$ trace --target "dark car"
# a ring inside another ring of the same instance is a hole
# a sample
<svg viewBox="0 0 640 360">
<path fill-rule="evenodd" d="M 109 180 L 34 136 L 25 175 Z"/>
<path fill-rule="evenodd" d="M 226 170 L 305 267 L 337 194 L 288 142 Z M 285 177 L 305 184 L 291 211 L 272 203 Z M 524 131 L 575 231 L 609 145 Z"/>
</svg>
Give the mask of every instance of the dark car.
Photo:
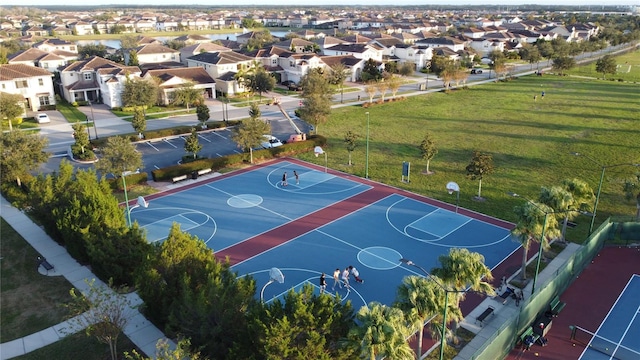
<svg viewBox="0 0 640 360">
<path fill-rule="evenodd" d="M 471 74 L 481 74 L 483 73 L 482 69 L 477 69 L 473 68 L 475 69 L 471 69 Z"/>
<path fill-rule="evenodd" d="M 288 80 L 288 81 L 281 82 L 283 83 L 281 84 L 285 86 L 291 91 L 300 91 L 302 88 L 297 84 L 293 81 Z"/>
</svg>

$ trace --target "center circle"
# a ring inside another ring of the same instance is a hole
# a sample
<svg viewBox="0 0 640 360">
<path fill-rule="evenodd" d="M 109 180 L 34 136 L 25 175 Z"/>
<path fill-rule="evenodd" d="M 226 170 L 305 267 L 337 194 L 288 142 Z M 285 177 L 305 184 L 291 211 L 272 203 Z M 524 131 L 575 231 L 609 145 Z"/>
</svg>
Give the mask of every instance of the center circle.
<svg viewBox="0 0 640 360">
<path fill-rule="evenodd" d="M 365 266 L 377 270 L 389 270 L 397 267 L 401 264 L 399 260 L 403 257 L 399 252 L 391 248 L 385 247 L 368 247 L 360 251 L 357 256 L 359 262 Z"/>
<path fill-rule="evenodd" d="M 227 201 L 227 204 L 232 207 L 239 208 L 248 208 L 258 206 L 263 202 L 263 198 L 261 196 L 254 194 L 241 194 L 230 197 Z"/>
</svg>

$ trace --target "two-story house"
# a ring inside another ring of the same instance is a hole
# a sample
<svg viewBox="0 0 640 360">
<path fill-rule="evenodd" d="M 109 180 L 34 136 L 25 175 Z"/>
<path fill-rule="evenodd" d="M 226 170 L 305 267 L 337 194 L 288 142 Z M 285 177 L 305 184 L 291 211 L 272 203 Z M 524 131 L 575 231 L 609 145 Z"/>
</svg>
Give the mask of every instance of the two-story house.
<svg viewBox="0 0 640 360">
<path fill-rule="evenodd" d="M 153 79 L 159 79 L 160 97 L 162 103 L 167 105 L 174 101 L 175 97 L 175 91 L 183 87 L 188 84 L 201 91 L 205 99 L 212 99 L 216 97 L 215 88 L 215 81 L 202 67 L 194 67 L 186 68 L 148 70 L 142 76 L 143 79 L 150 81 Z"/>
<path fill-rule="evenodd" d="M 88 100 L 94 102 L 103 103 L 111 107 L 117 107 L 122 106 L 122 99 L 121 95 L 124 89 L 124 85 L 127 79 L 133 77 L 140 76 L 141 72 L 139 68 L 135 66 L 126 66 L 97 56 L 93 56 L 88 59 L 70 64 L 60 72 L 60 79 L 61 91 L 65 99 L 70 102 Z"/>
<path fill-rule="evenodd" d="M 62 51 L 47 52 L 36 48 L 29 48 L 29 49 L 15 53 L 9 56 L 8 61 L 9 64 L 23 64 L 42 68 L 52 73 L 58 71 L 58 69 L 65 66 L 71 62 L 77 59 L 77 53 Z"/>
<path fill-rule="evenodd" d="M 0 66 L 0 91 L 6 93 L 23 95 L 26 109 L 32 111 L 37 111 L 43 106 L 51 105 L 55 104 L 55 97 L 52 76 L 50 72 L 44 69 L 29 65 L 21 64 L 4 64 Z"/>
<path fill-rule="evenodd" d="M 172 49 L 161 44 L 153 43 L 138 46 L 135 50 L 137 53 L 137 57 L 139 65 L 148 64 L 155 64 L 173 62 L 180 62 L 180 51 Z M 124 53 L 125 62 L 129 64 L 130 51 Z"/>
<path fill-rule="evenodd" d="M 194 55 L 187 59 L 187 63 L 189 67 L 202 67 L 215 80 L 216 86 L 216 91 L 225 94 L 233 95 L 233 94 L 245 92 L 244 86 L 236 81 L 235 76 L 237 73 L 252 66 L 254 58 L 232 51 L 224 51 L 222 52 L 207 52 Z"/>
<path fill-rule="evenodd" d="M 187 65 L 187 59 L 192 56 L 205 52 L 218 52 L 231 51 L 231 49 L 211 42 L 205 43 L 197 43 L 190 45 L 184 47 L 180 49 L 180 57 L 183 64 Z"/>
</svg>

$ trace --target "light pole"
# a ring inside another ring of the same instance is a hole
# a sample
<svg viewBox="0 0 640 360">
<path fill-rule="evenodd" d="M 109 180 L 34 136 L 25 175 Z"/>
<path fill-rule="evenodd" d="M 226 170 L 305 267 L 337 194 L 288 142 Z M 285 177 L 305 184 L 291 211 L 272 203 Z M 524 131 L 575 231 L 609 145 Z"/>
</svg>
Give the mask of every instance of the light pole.
<svg viewBox="0 0 640 360">
<path fill-rule="evenodd" d="M 366 111 L 367 121 L 366 141 L 366 149 L 365 174 L 365 178 L 369 178 L 368 168 L 369 160 L 369 138 L 370 118 L 370 113 Z"/>
<path fill-rule="evenodd" d="M 460 194 L 460 190 L 459 185 L 455 182 L 451 182 L 447 183 L 446 187 L 450 195 L 451 194 L 454 192 L 456 192 L 456 204 L 455 213 L 458 213 L 459 202 Z"/>
<path fill-rule="evenodd" d="M 327 171 L 328 165 L 327 152 L 323 150 L 320 146 L 316 146 L 314 149 L 314 153 L 317 158 L 320 154 L 324 154 L 325 160 L 325 174 Z"/>
<path fill-rule="evenodd" d="M 446 321 L 448 302 L 448 293 L 463 293 L 467 291 L 461 290 L 450 290 L 445 287 L 440 282 L 437 278 L 428 272 L 427 270 L 410 260 L 402 257 L 399 261 L 404 264 L 415 267 L 421 270 L 424 274 L 438 285 L 441 289 L 445 291 L 445 298 L 443 314 L 442 327 L 441 341 L 440 348 L 440 354 L 439 359 L 442 360 L 444 359 L 444 350 L 446 339 Z M 419 341 L 423 341 L 420 338 Z"/>
<path fill-rule="evenodd" d="M 595 221 L 597 209 L 599 203 L 599 199 L 601 192 L 603 184 L 605 172 L 607 168 L 622 166 L 631 166 L 640 167 L 640 164 L 629 163 L 625 163 L 609 165 L 602 165 L 596 160 L 582 153 L 575 152 L 571 155 L 577 156 L 581 156 L 585 157 L 591 161 L 602 167 L 601 175 L 595 200 L 592 219 L 589 228 L 588 235 L 591 235 L 592 233 Z"/>
</svg>

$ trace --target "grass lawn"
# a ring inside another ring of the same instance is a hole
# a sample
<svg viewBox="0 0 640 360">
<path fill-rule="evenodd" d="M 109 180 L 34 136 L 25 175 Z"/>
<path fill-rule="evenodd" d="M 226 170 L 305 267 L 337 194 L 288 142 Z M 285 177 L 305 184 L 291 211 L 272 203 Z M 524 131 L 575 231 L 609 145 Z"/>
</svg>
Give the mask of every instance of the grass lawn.
<svg viewBox="0 0 640 360">
<path fill-rule="evenodd" d="M 36 258 L 39 254 L 2 218 L 1 222 L 2 234 L 1 249 L 0 294 L 1 300 L 0 325 L 0 334 L 2 343 L 42 330 L 65 320 L 68 311 L 60 305 L 71 300 L 69 293 L 72 286 L 67 280 L 60 276 L 52 277 L 40 275 L 36 268 Z"/>
<path fill-rule="evenodd" d="M 81 111 L 77 107 L 65 102 L 61 102 L 56 105 L 57 110 L 66 118 L 69 123 L 83 122 L 84 124 L 87 120 L 87 116 Z"/>
<path fill-rule="evenodd" d="M 640 49 L 629 53 L 615 57 L 617 65 L 617 73 L 613 75 L 608 73 L 605 78 L 610 81 L 618 81 L 618 79 L 622 79 L 624 81 L 639 83 L 640 81 Z M 582 76 L 598 78 L 602 78 L 604 74 L 596 72 L 596 62 L 586 65 L 577 67 L 566 72 L 570 75 Z"/>
<path fill-rule="evenodd" d="M 108 345 L 99 342 L 93 337 L 89 337 L 83 332 L 69 336 L 59 341 L 48 346 L 18 357 L 13 358 L 19 360 L 39 360 L 41 359 L 54 360 L 81 359 L 86 360 L 109 360 L 111 359 Z M 119 359 L 124 359 L 123 353 L 126 351 L 130 352 L 137 347 L 130 341 L 125 334 L 121 334 L 118 339 L 117 351 L 119 355 Z"/>
<path fill-rule="evenodd" d="M 523 77 L 507 82 L 493 83 L 445 93 L 441 92 L 408 98 L 404 101 L 374 106 L 366 109 L 354 106 L 334 110 L 328 123 L 318 126 L 319 133 L 328 138 L 327 154 L 330 167 L 361 176 L 365 174 L 366 112 L 370 113 L 369 174 L 372 179 L 454 204 L 456 196 L 446 193 L 445 184 L 453 180 L 461 186 L 460 206 L 514 222 L 513 208 L 526 200 L 509 196 L 506 192 L 514 192 L 530 198 L 537 198 L 541 187 L 558 185 L 564 179 L 575 177 L 587 181 L 596 192 L 603 164 L 640 163 L 638 147 L 640 104 L 637 85 L 624 83 L 548 75 Z M 631 177 L 636 169 L 628 165 L 607 169 L 598 209 L 597 224 L 610 215 L 635 215 L 635 201 L 625 202 L 621 188 L 623 179 Z M 483 178 L 482 187 L 483 202 L 474 201 L 480 182 L 467 179 L 465 170 L 474 150 L 490 153 L 494 158 L 495 172 Z M 420 157 L 418 146 L 427 132 L 432 134 L 439 152 L 431 162 L 430 168 L 435 174 L 427 176 L 421 174 L 427 165 Z M 348 154 L 343 139 L 348 130 L 361 134 L 358 147 L 352 154 L 354 166 L 347 166 Z M 581 241 L 587 234 L 590 218 L 578 217 L 576 228 L 567 230 L 568 240 Z M 410 184 L 401 182 L 403 160 L 411 163 Z M 322 163 L 310 153 L 299 157 L 312 162 Z M 571 151 L 586 154 L 593 159 L 571 156 Z M 540 98 L 541 90 L 546 92 L 545 99 Z"/>
</svg>

